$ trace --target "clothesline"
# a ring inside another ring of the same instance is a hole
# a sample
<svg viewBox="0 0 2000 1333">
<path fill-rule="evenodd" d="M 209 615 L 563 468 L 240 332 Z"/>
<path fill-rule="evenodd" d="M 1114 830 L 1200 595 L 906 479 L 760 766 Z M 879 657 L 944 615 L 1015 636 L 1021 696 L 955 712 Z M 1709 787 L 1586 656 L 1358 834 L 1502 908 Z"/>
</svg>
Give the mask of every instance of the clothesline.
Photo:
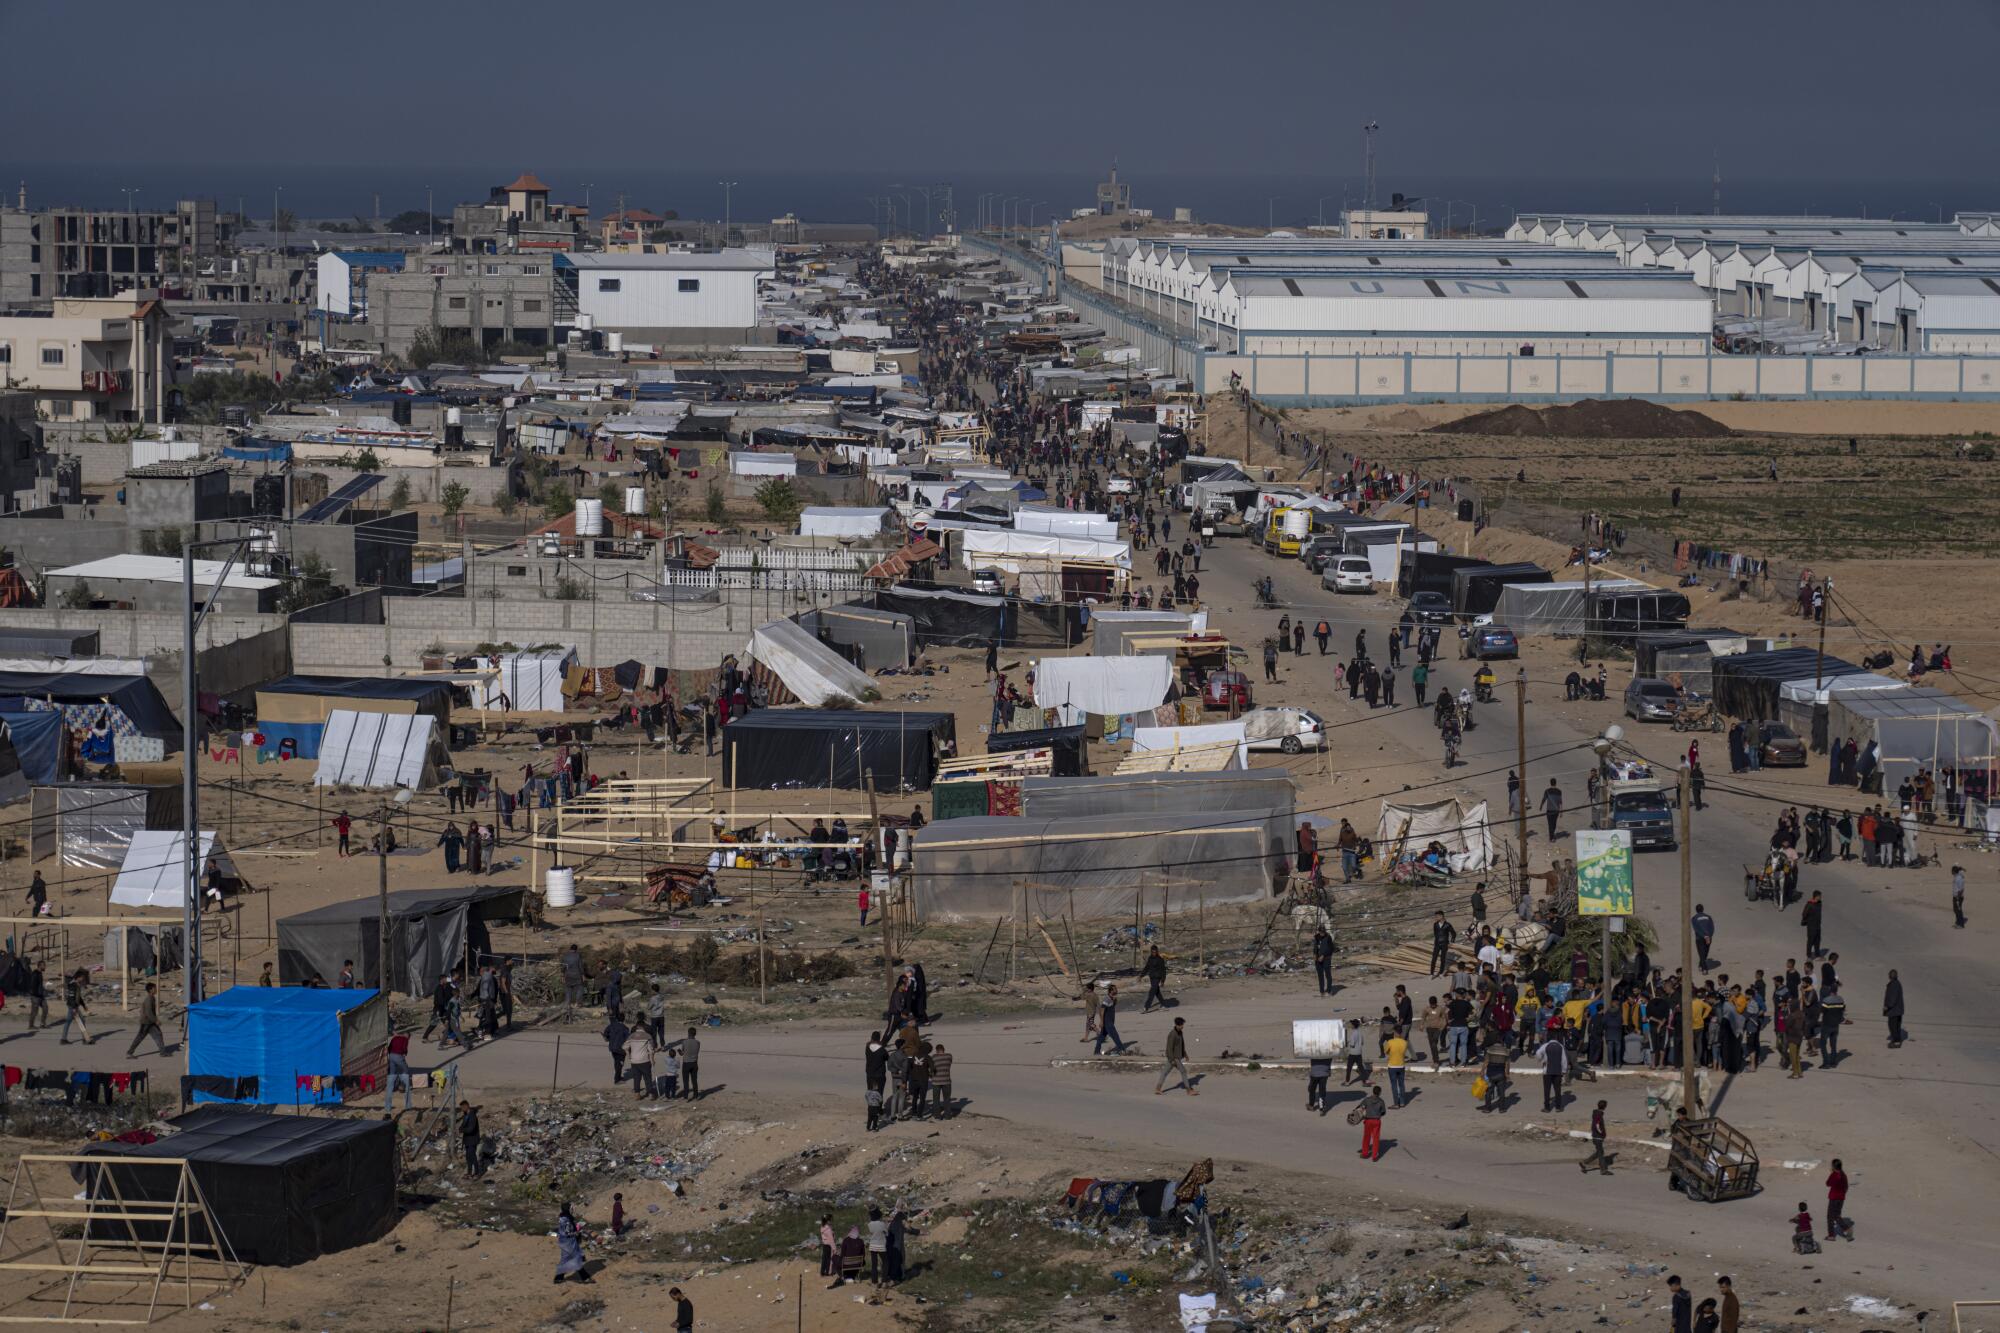
<svg viewBox="0 0 2000 1333">
<path fill-rule="evenodd" d="M 1726 570 L 1731 578 L 1769 578 L 1769 563 L 1766 559 L 1729 552 L 1691 541 L 1677 541 L 1674 545 L 1675 569 L 1683 572 L 1691 566 L 1702 568 Z"/>
<path fill-rule="evenodd" d="M 28 1091 L 62 1091 L 67 1104 L 74 1105 L 80 1092 L 88 1104 L 113 1104 L 116 1094 L 142 1095 L 149 1087 L 149 1075 L 147 1070 L 121 1071 L 62 1070 L 6 1065 L 0 1067 L 0 1074 L 9 1093 L 19 1085 Z"/>
</svg>

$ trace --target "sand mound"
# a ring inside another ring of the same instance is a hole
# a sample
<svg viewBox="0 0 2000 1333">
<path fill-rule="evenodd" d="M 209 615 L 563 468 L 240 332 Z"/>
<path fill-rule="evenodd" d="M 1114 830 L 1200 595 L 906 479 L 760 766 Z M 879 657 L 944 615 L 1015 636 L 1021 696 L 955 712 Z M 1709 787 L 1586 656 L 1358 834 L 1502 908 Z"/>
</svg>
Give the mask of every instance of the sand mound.
<svg viewBox="0 0 2000 1333">
<path fill-rule="evenodd" d="M 1643 400 L 1584 400 L 1573 404 L 1537 409 L 1519 405 L 1510 405 L 1429 428 L 1431 432 L 1499 436 L 1537 436 L 1567 438 L 1621 439 L 1706 438 L 1731 435 L 1730 429 L 1700 412 L 1676 409 Z"/>
</svg>

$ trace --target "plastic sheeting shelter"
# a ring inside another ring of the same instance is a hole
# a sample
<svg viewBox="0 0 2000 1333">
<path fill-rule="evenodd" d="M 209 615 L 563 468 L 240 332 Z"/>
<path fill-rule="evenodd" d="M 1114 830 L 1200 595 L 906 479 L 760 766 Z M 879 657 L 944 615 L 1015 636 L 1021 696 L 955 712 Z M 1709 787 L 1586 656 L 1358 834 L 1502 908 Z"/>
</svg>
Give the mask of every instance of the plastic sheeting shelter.
<svg viewBox="0 0 2000 1333">
<path fill-rule="evenodd" d="M 1517 636 L 1561 635 L 1574 636 L 1583 633 L 1588 607 L 1585 584 L 1581 579 L 1538 583 L 1514 583 L 1503 585 L 1493 613 L 1494 620 L 1514 630 Z M 1649 586 L 1629 579 L 1592 580 L 1588 587 L 1593 591 L 1605 588 L 1639 591 Z"/>
<path fill-rule="evenodd" d="M 1748 720 L 1778 720 L 1780 689 L 1785 682 L 1802 679 L 1823 681 L 1839 676 L 1866 673 L 1868 669 L 1831 656 L 1821 656 L 1815 648 L 1790 648 L 1714 657 L 1711 667 L 1713 700 L 1727 715 Z"/>
<path fill-rule="evenodd" d="M 1173 681 L 1174 662 L 1168 657 L 1087 657 L 1041 658 L 1036 665 L 1033 700 L 1038 707 L 1060 709 L 1066 722 L 1076 722 L 1085 714 L 1116 716 L 1157 708 L 1164 700 Z"/>
<path fill-rule="evenodd" d="M 1434 802 L 1412 803 L 1384 800 L 1373 841 L 1377 858 L 1385 864 L 1396 855 L 1420 855 L 1434 840 L 1445 847 L 1452 872 L 1461 873 L 1486 869 L 1492 862 L 1492 845 L 1486 802 L 1453 797 Z"/>
<path fill-rule="evenodd" d="M 1371 581 L 1386 584 L 1397 582 L 1403 552 L 1413 550 L 1422 553 L 1436 552 L 1438 544 L 1434 539 L 1408 534 L 1384 537 L 1371 533 L 1350 536 L 1346 539 L 1346 551 L 1369 559 Z"/>
<path fill-rule="evenodd" d="M 1074 640 L 1070 609 L 1057 604 L 1039 604 L 1014 598 L 951 592 L 900 585 L 877 592 L 874 602 L 877 609 L 910 616 L 915 627 L 919 649 L 935 646 L 982 647 L 996 640 L 1004 645 L 1024 647 L 1068 647 Z"/>
<path fill-rule="evenodd" d="M 1450 599 L 1453 593 L 1453 574 L 1458 569 L 1484 565 L 1489 563 L 1476 557 L 1456 556 L 1441 552 L 1412 551 L 1406 546 L 1397 576 L 1397 594 L 1407 599 L 1420 591 L 1435 591 Z"/>
<path fill-rule="evenodd" d="M 519 918 L 523 890 L 518 887 L 488 886 L 471 889 L 402 890 L 389 894 L 391 964 L 387 988 L 406 994 L 427 994 L 441 973 L 463 966 L 469 957 L 485 952 L 490 944 L 486 922 Z M 302 985 L 316 973 L 325 978 L 336 977 L 344 960 L 355 961 L 357 977 L 365 984 L 379 986 L 380 913 L 377 895 L 373 894 L 278 920 L 279 979 L 287 986 Z"/>
<path fill-rule="evenodd" d="M 1281 859 L 1289 855 L 1294 844 L 1296 789 L 1288 772 L 1282 768 L 1211 773 L 1153 773 L 1143 775 L 1069 778 L 1057 776 L 1026 778 L 1022 788 L 1024 815 L 1046 819 L 1172 815 L 1191 825 L 1220 814 L 1261 816 L 1265 823 L 1265 848 Z"/>
<path fill-rule="evenodd" d="M 1047 748 L 1050 752 L 1051 773 L 1056 776 L 1077 776 L 1083 774 L 1087 752 L 1086 727 L 1080 724 L 1072 726 L 990 733 L 987 738 L 987 753 L 994 754 Z"/>
<path fill-rule="evenodd" d="M 1105 514 L 1034 507 L 1022 507 L 1015 510 L 1013 516 L 1015 531 L 1086 539 L 1109 543 L 1117 542 L 1117 523 Z"/>
<path fill-rule="evenodd" d="M 1813 678 L 1782 683 L 1779 688 L 1778 719 L 1808 741 L 1811 751 L 1825 753 L 1828 746 L 1828 705 L 1833 695 L 1882 690 L 1903 690 L 1911 688 L 1908 683 L 1872 673 L 1834 676 L 1822 681 L 1816 689 Z"/>
<path fill-rule="evenodd" d="M 379 1073 L 385 1070 L 390 1011 L 387 997 L 377 990 L 286 987 L 234 986 L 188 1010 L 188 1071 L 194 1078 L 258 1079 L 255 1095 L 228 1098 L 196 1082 L 193 1098 L 197 1103 L 232 1102 L 247 1104 L 339 1104 L 344 1098 L 332 1079 L 342 1074 Z M 329 1079 L 325 1086 L 299 1085 L 300 1076 Z"/>
<path fill-rule="evenodd" d="M 180 910 L 185 904 L 187 840 L 181 831 L 136 830 L 108 898 L 112 905 Z M 236 868 L 214 831 L 202 830 L 197 845 L 196 883 L 204 884 L 211 863 L 231 880 L 238 878 Z"/>
<path fill-rule="evenodd" d="M 31 781 L 16 750 L 13 738 L 12 724 L 0 728 L 0 804 L 10 804 L 30 795 Z"/>
<path fill-rule="evenodd" d="M 563 649 L 506 654 L 499 659 L 497 676 L 487 680 L 484 704 L 490 708 L 499 708 L 501 694 L 505 694 L 510 711 L 545 712 L 563 712 L 567 703 L 563 690 L 566 673 L 578 660 L 574 649 Z"/>
<path fill-rule="evenodd" d="M 1211 815 L 1192 821 L 1182 815 L 1117 815 L 1064 819 L 982 816 L 936 821 L 915 833 L 912 854 L 912 904 L 918 920 L 964 921 L 1014 917 L 1024 911 L 1027 917 L 1130 920 L 1143 892 L 1148 912 L 1264 900 L 1284 881 L 1284 855 L 1268 847 L 1265 816 L 1254 811 L 1236 815 Z"/>
<path fill-rule="evenodd" d="M 369 1242 L 393 1230 L 398 1217 L 396 1190 L 396 1128 L 386 1120 L 273 1114 L 215 1105 L 170 1120 L 178 1132 L 149 1144 L 95 1143 L 83 1149 L 86 1154 L 130 1159 L 110 1173 L 123 1201 L 171 1204 L 177 1195 L 179 1167 L 147 1164 L 148 1158 L 186 1158 L 216 1223 L 240 1261 L 264 1266 L 291 1266 Z M 126 1239 L 125 1222 L 98 1222 L 105 1240 Z M 133 1223 L 141 1238 L 155 1243 L 164 1238 L 160 1225 Z"/>
<path fill-rule="evenodd" d="M 1215 767 L 1248 768 L 1248 754 L 1246 724 L 1240 721 L 1170 727 L 1137 727 L 1133 729 L 1132 753 L 1175 752 L 1221 753 L 1225 760 Z M 1166 661 L 1148 658 L 1137 660 Z"/>
<path fill-rule="evenodd" d="M 0 720 L 5 722 L 8 741 L 16 758 L 18 770 L 29 784 L 43 785 L 59 782 L 66 776 L 67 749 L 64 723 L 61 714 L 45 711 L 20 711 L 16 712 L 0 712 Z"/>
<path fill-rule="evenodd" d="M 1903 780 L 1922 768 L 1990 769 L 2000 762 L 2000 750 L 1994 721 L 1984 713 L 1944 691 L 1926 687 L 1833 693 L 1826 704 L 1828 737 L 1842 741 L 1853 738 L 1864 751 L 1871 739 L 1878 745 L 1883 792 L 1893 795 Z"/>
<path fill-rule="evenodd" d="M 765 708 L 731 719 L 722 731 L 722 768 L 729 785 L 738 788 L 786 786 L 861 788 L 865 777 L 878 794 L 929 788 L 943 747 L 955 745 L 955 717 L 945 712 L 833 710 Z"/>
<path fill-rule="evenodd" d="M 1684 626 L 1692 608 L 1688 598 L 1676 590 L 1655 588 L 1629 589 L 1593 582 L 1589 611 L 1591 637 L 1611 642 L 1628 643 L 1639 633 L 1673 630 Z"/>
<path fill-rule="evenodd" d="M 398 787 L 422 790 L 436 785 L 438 769 L 446 757 L 434 719 L 426 715 L 337 710 L 328 717 L 321 740 L 314 785 L 372 789 Z"/>
<path fill-rule="evenodd" d="M 1504 587 L 1512 584 L 1553 583 L 1551 572 L 1531 563 L 1519 563 L 1456 568 L 1452 573 L 1452 601 L 1454 609 L 1461 614 L 1474 615 L 1489 613 L 1497 606 Z"/>
<path fill-rule="evenodd" d="M 35 787 L 31 795 L 31 858 L 36 861 L 58 854 L 65 865 L 113 871 L 122 865 L 135 834 L 145 830 L 177 830 L 183 825 L 182 788 L 179 784 L 152 786 L 135 784 L 67 783 Z"/>
<path fill-rule="evenodd" d="M 888 508 L 811 506 L 803 509 L 799 517 L 799 534 L 803 536 L 866 537 L 878 536 L 889 529 L 894 511 Z"/>
<path fill-rule="evenodd" d="M 182 726 L 151 678 L 141 675 L 107 675 L 69 671 L 34 672 L 0 671 L 0 700 L 19 698 L 23 706 L 7 706 L 6 712 L 39 709 L 59 712 L 74 731 L 88 730 L 107 711 L 113 736 L 144 736 L 161 740 L 169 752 L 179 752 L 182 738 Z"/>
<path fill-rule="evenodd" d="M 1018 575 L 1026 562 L 1040 565 L 1051 559 L 1103 563 L 1127 570 L 1132 566 L 1130 548 L 1127 542 L 1010 530 L 966 530 L 956 535 L 963 567 L 968 570 L 994 568 Z"/>
<path fill-rule="evenodd" d="M 821 642 L 834 646 L 864 671 L 909 664 L 915 660 L 918 638 L 914 619 L 906 614 L 869 608 L 854 603 L 803 612 L 796 619 L 801 628 Z"/>
<path fill-rule="evenodd" d="M 878 697 L 879 693 L 870 678 L 791 620 L 777 620 L 755 627 L 745 652 L 747 658 L 769 670 L 795 698 L 810 707 L 850 706 Z"/>
</svg>

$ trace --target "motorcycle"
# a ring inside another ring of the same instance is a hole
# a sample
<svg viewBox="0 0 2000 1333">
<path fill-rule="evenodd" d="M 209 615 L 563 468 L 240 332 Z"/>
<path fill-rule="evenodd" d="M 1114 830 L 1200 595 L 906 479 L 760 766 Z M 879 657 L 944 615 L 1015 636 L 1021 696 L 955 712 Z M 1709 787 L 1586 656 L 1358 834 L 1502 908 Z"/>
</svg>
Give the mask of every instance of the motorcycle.
<svg viewBox="0 0 2000 1333">
<path fill-rule="evenodd" d="M 1483 682 L 1476 682 L 1474 688 L 1474 699 L 1480 703 L 1493 703 L 1493 688 L 1490 684 Z"/>
<path fill-rule="evenodd" d="M 1254 586 L 1258 609 L 1271 608 L 1276 608 L 1278 604 L 1275 595 L 1274 582 L 1268 575 L 1255 581 Z"/>
<path fill-rule="evenodd" d="M 1457 765 L 1461 738 L 1456 731 L 1447 731 L 1444 736 L 1445 767 L 1450 768 Z"/>
</svg>

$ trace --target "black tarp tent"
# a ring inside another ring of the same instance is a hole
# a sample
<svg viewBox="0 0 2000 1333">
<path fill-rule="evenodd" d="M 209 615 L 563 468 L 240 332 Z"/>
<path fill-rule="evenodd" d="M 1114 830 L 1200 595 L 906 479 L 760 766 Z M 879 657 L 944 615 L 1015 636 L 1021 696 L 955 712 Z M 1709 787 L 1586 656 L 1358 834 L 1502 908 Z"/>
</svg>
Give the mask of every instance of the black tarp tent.
<svg viewBox="0 0 2000 1333">
<path fill-rule="evenodd" d="M 1516 563 L 1458 567 L 1452 571 L 1452 601 L 1454 610 L 1466 616 L 1490 613 L 1498 605 L 1502 588 L 1509 584 L 1553 582 L 1553 574 L 1529 561 Z"/>
<path fill-rule="evenodd" d="M 1684 594 L 1670 589 L 1646 589 L 1615 588 L 1592 593 L 1588 610 L 1590 638 L 1629 644 L 1638 634 L 1674 630 L 1684 625 L 1691 610 L 1690 602 Z"/>
<path fill-rule="evenodd" d="M 987 753 L 996 753 L 1045 748 L 1051 749 L 1052 776 L 1080 776 L 1085 772 L 1086 744 L 1086 726 L 1079 724 L 1073 726 L 990 733 L 987 740 Z"/>
<path fill-rule="evenodd" d="M 1453 595 L 1453 574 L 1458 569 L 1488 565 L 1486 561 L 1473 557 L 1455 556 L 1438 552 L 1422 552 L 1407 548 L 1402 553 L 1397 586 L 1397 594 L 1406 599 L 1421 591 L 1435 591 L 1449 598 Z"/>
<path fill-rule="evenodd" d="M 522 887 L 485 886 L 465 889 L 402 890 L 389 894 L 392 962 L 388 989 L 406 994 L 427 994 L 440 974 L 465 963 L 469 948 L 475 957 L 490 949 L 487 921 L 518 919 L 522 911 Z M 327 980 L 337 976 L 344 961 L 354 960 L 358 985 L 380 986 L 378 897 L 372 894 L 278 920 L 278 974 L 283 985 L 302 985 L 316 973 Z"/>
<path fill-rule="evenodd" d="M 863 671 L 873 672 L 886 667 L 906 667 L 914 660 L 919 639 L 915 622 L 910 615 L 853 604 L 844 604 L 801 613 L 797 618 L 798 624 L 818 641 L 833 647 Z"/>
<path fill-rule="evenodd" d="M 1634 655 L 1635 675 L 1642 677 L 1657 677 L 1666 675 L 1666 669 L 1661 662 L 1661 656 L 1696 649 L 1713 655 L 1715 641 L 1731 641 L 1736 651 L 1747 651 L 1748 646 L 1740 632 L 1725 628 L 1687 629 L 1637 633 L 1630 642 Z M 1684 669 L 1687 663 L 1682 658 L 1674 664 Z"/>
<path fill-rule="evenodd" d="M 766 708 L 733 718 L 723 729 L 723 772 L 729 785 L 738 788 L 786 786 L 860 788 L 865 774 L 879 794 L 930 787 L 942 748 L 955 744 L 955 717 L 951 713 Z"/>
<path fill-rule="evenodd" d="M 181 749 L 182 726 L 151 678 L 141 675 L 103 675 L 69 672 L 32 673 L 0 671 L 0 699 L 22 698 L 47 701 L 63 712 L 72 728 L 88 727 L 106 704 L 122 715 L 123 724 L 114 716 L 112 730 L 119 734 L 133 734 L 160 739 L 169 753 Z"/>
<path fill-rule="evenodd" d="M 177 1132 L 143 1145 L 113 1141 L 86 1145 L 84 1154 L 129 1159 L 108 1173 L 122 1200 L 171 1204 L 179 1186 L 179 1167 L 145 1162 L 150 1158 L 187 1158 L 216 1225 L 240 1261 L 285 1267 L 373 1241 L 396 1223 L 396 1130 L 388 1120 L 269 1114 L 231 1106 L 211 1106 L 171 1119 Z M 126 1221 L 97 1221 L 104 1241 L 127 1240 Z M 141 1240 L 159 1242 L 163 1225 L 137 1222 Z M 80 1184 L 90 1180 L 94 1168 L 76 1163 L 71 1172 Z"/>
<path fill-rule="evenodd" d="M 1068 646 L 1079 638 L 1070 608 L 1058 603 L 1040 603 L 1016 598 L 965 593 L 901 584 L 876 592 L 873 603 L 878 610 L 896 612 L 912 618 L 919 650 L 935 645 L 980 648 L 994 641 L 1011 646 L 1040 647 Z"/>
<path fill-rule="evenodd" d="M 1822 679 L 1865 672 L 1867 668 L 1830 656 L 1821 656 L 1815 648 L 1793 648 L 1715 656 L 1711 664 L 1712 691 L 1715 704 L 1731 717 L 1755 720 L 1778 720 L 1781 686 L 1788 681 Z"/>
</svg>

